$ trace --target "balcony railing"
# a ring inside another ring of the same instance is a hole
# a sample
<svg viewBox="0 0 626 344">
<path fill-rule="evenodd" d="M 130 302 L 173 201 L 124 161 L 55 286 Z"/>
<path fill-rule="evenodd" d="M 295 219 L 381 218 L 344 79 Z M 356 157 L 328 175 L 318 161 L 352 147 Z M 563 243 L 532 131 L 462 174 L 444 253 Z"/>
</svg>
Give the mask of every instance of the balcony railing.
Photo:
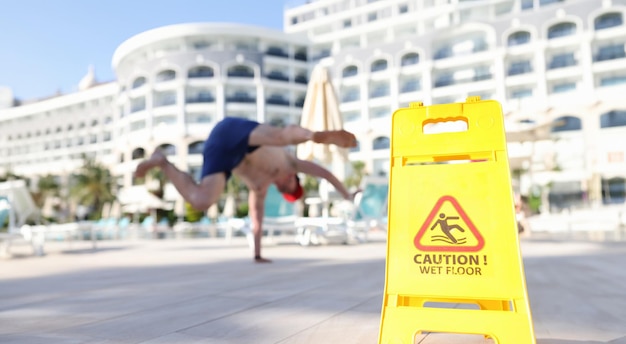
<svg viewBox="0 0 626 344">
<path fill-rule="evenodd" d="M 294 82 L 303 84 L 307 84 L 308 82 L 308 80 L 306 76 L 302 75 L 298 75 L 294 78 Z"/>
<path fill-rule="evenodd" d="M 265 76 L 267 77 L 265 78 L 272 80 L 285 81 L 289 81 L 289 77 L 279 72 L 271 72 Z"/>
<path fill-rule="evenodd" d="M 290 104 L 289 100 L 279 97 L 271 97 L 266 100 L 266 104 L 277 105 L 285 106 L 289 106 Z"/>
<path fill-rule="evenodd" d="M 295 60 L 304 61 L 308 61 L 308 58 L 306 53 L 302 52 L 297 52 L 294 54 L 294 58 Z"/>
<path fill-rule="evenodd" d="M 566 55 L 556 56 L 550 61 L 548 65 L 548 69 L 555 69 L 568 67 L 577 65 L 577 61 L 576 60 L 573 55 Z"/>
<path fill-rule="evenodd" d="M 254 76 L 254 72 L 248 71 L 244 71 L 236 70 L 234 71 L 230 71 L 227 73 L 228 77 L 236 77 L 249 78 L 253 78 Z"/>
<path fill-rule="evenodd" d="M 271 56 L 287 58 L 289 57 L 288 53 L 283 50 L 282 48 L 274 47 L 269 47 L 265 53 L 267 55 Z"/>
<path fill-rule="evenodd" d="M 208 103 L 215 102 L 215 98 L 213 96 L 209 95 L 201 95 L 193 97 L 189 97 L 186 99 L 186 103 Z"/>
<path fill-rule="evenodd" d="M 443 87 L 448 86 L 468 83 L 492 79 L 494 75 L 490 74 L 481 74 L 468 78 L 459 79 L 455 79 L 451 76 L 447 76 L 439 78 L 440 79 L 435 80 L 434 87 Z"/>
<path fill-rule="evenodd" d="M 619 59 L 626 57 L 626 54 L 624 49 L 624 45 L 616 45 L 618 46 L 600 47 L 598 54 L 594 57 L 594 61 L 597 62 L 610 60 Z"/>
<path fill-rule="evenodd" d="M 255 97 L 245 96 L 239 96 L 238 95 L 234 96 L 226 97 L 226 102 L 231 103 L 254 103 L 256 102 L 256 98 Z"/>
<path fill-rule="evenodd" d="M 419 81 L 415 80 L 411 81 L 409 81 L 402 84 L 400 91 L 401 93 L 405 93 L 419 91 L 420 87 L 420 85 Z"/>
</svg>

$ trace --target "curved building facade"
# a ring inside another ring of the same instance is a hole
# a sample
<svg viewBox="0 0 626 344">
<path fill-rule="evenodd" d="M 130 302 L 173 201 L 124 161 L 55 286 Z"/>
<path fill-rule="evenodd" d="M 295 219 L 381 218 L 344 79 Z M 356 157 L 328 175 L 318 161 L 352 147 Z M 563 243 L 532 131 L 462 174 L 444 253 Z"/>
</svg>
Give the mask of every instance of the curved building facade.
<svg viewBox="0 0 626 344">
<path fill-rule="evenodd" d="M 120 137 L 116 142 L 116 150 L 120 155 L 120 164 L 116 166 L 116 174 L 124 176 L 124 185 L 130 185 L 136 161 L 161 146 L 177 166 L 196 175 L 201 167 L 203 142 L 215 124 L 224 117 L 231 116 L 278 124 L 298 123 L 306 91 L 308 71 L 306 40 L 298 36 L 289 36 L 277 31 L 241 25 L 221 24 L 183 24 L 154 29 L 135 36 L 120 45 L 113 55 L 113 65 L 119 88 L 116 106 L 118 120 L 116 124 Z"/>
</svg>

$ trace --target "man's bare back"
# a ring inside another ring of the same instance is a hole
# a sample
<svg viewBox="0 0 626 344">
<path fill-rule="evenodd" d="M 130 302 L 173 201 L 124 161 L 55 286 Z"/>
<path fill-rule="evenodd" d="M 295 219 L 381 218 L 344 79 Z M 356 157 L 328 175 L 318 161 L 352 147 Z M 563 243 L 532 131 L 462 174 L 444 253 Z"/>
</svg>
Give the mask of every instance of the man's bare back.
<svg viewBox="0 0 626 344">
<path fill-rule="evenodd" d="M 242 162 L 233 170 L 233 174 L 239 176 L 246 184 L 250 189 L 259 190 L 265 189 L 278 178 L 284 177 L 297 173 L 294 163 L 295 158 L 288 153 L 283 147 L 275 146 L 261 146 L 253 152 L 246 155 Z"/>
</svg>

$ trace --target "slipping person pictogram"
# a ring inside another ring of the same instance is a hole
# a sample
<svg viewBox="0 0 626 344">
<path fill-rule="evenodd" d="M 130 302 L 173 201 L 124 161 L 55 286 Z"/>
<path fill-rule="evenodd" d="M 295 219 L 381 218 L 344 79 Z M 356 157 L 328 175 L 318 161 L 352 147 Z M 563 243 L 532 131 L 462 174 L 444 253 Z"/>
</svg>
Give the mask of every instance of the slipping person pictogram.
<svg viewBox="0 0 626 344">
<path fill-rule="evenodd" d="M 432 241 L 443 241 L 447 242 L 451 244 L 464 244 L 466 240 L 465 237 L 458 239 L 454 237 L 451 233 L 452 229 L 456 229 L 462 232 L 466 232 L 463 228 L 457 224 L 449 224 L 447 220 L 456 220 L 460 218 L 457 216 L 447 216 L 443 213 L 439 213 L 439 218 L 433 225 L 429 230 L 434 230 L 438 225 L 441 229 L 441 230 L 445 235 L 445 237 L 439 235 L 431 237 Z"/>
</svg>

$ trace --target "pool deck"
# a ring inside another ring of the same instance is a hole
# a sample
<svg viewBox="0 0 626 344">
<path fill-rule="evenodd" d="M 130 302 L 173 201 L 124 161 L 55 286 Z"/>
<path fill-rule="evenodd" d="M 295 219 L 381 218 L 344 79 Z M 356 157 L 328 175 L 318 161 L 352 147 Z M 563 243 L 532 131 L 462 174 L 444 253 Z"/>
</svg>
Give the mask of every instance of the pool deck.
<svg viewBox="0 0 626 344">
<path fill-rule="evenodd" d="M 101 241 L 94 252 L 89 242 L 54 242 L 46 245 L 47 254 L 42 257 L 31 256 L 28 247 L 14 247 L 12 257 L 0 260 L 0 343 L 298 343 L 377 343 L 384 282 L 386 246 L 384 234 L 373 233 L 371 242 L 362 244 L 303 247 L 287 242 L 264 246 L 264 255 L 274 260 L 273 264 L 254 264 L 244 238 L 235 238 L 229 243 L 219 239 L 206 239 Z M 626 343 L 626 242 L 616 242 L 529 237 L 523 237 L 521 245 L 536 339 L 539 344 Z M 416 343 L 492 343 L 483 337 L 439 334 L 427 334 L 416 339 Z"/>
</svg>

